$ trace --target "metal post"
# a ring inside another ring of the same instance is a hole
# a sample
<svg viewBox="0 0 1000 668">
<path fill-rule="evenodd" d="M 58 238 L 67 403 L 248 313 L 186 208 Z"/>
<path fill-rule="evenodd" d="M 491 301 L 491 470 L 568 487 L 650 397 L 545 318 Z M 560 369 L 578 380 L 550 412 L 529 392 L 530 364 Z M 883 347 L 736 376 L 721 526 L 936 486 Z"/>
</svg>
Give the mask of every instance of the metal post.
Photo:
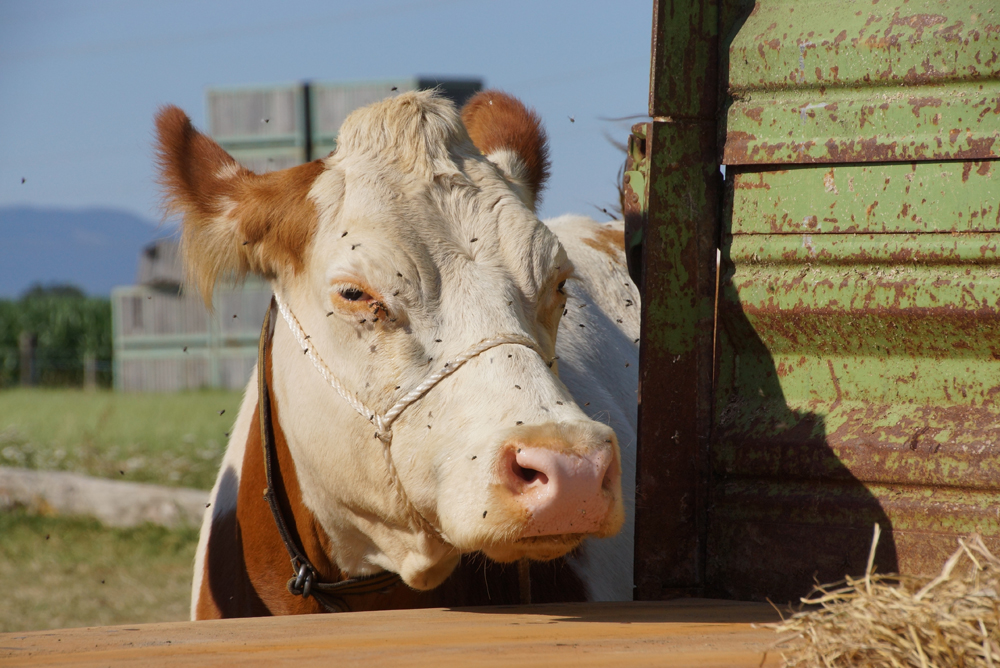
<svg viewBox="0 0 1000 668">
<path fill-rule="evenodd" d="M 303 151 L 304 162 L 309 162 L 314 159 L 313 152 L 312 123 L 311 86 L 309 81 L 302 82 L 302 96 L 303 110 L 302 114 L 303 134 L 303 140 L 304 144 Z"/>
<path fill-rule="evenodd" d="M 655 5 L 650 101 L 651 122 L 645 126 L 645 157 L 648 165 L 646 226 L 642 234 L 642 330 L 640 348 L 640 393 L 636 509 L 635 565 L 635 598 L 643 601 L 702 594 L 705 558 L 705 500 L 707 453 L 711 422 L 712 351 L 717 242 L 720 208 L 720 179 L 717 147 L 719 18 L 718 0 L 656 0 Z"/>
</svg>

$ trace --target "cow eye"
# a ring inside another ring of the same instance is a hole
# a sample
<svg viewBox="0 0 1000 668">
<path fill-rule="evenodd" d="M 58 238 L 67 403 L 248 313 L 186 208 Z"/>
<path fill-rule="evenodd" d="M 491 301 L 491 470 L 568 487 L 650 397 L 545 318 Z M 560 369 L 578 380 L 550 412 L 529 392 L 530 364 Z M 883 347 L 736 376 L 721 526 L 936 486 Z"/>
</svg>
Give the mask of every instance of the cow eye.
<svg viewBox="0 0 1000 668">
<path fill-rule="evenodd" d="M 559 293 L 563 293 L 566 284 L 566 280 L 562 280 L 559 284 L 558 283 L 557 290 Z"/>
<path fill-rule="evenodd" d="M 348 288 L 340 291 L 340 296 L 347 301 L 358 301 L 363 299 L 367 295 L 362 290 L 355 288 Z"/>
</svg>

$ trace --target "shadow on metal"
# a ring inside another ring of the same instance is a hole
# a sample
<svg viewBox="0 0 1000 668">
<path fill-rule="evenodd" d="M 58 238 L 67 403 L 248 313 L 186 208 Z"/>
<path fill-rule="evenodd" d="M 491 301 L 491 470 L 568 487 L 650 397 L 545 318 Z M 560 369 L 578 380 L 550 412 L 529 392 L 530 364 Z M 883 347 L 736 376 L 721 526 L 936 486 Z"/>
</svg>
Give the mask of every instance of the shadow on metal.
<svg viewBox="0 0 1000 668">
<path fill-rule="evenodd" d="M 734 281 L 735 266 L 723 248 L 718 315 L 719 331 L 709 493 L 707 503 L 707 535 L 706 595 L 747 600 L 771 600 L 776 603 L 796 603 L 818 583 L 828 583 L 865 572 L 874 522 L 883 528 L 874 564 L 880 574 L 899 571 L 892 525 L 880 502 L 837 456 L 827 439 L 827 427 L 822 414 L 789 406 L 779 381 L 780 373 L 770 351 L 747 316 Z"/>
</svg>

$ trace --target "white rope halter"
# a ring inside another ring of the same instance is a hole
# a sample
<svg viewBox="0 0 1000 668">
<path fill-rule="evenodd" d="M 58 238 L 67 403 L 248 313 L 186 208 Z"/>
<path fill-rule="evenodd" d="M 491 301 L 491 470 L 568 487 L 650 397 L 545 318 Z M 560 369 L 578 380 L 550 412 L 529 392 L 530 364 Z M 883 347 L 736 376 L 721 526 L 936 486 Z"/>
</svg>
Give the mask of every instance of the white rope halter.
<svg viewBox="0 0 1000 668">
<path fill-rule="evenodd" d="M 417 401 L 445 378 L 451 375 L 469 360 L 492 348 L 507 344 L 523 345 L 533 350 L 545 359 L 536 342 L 526 336 L 518 334 L 504 334 L 478 342 L 450 361 L 445 363 L 441 368 L 403 396 L 384 415 L 370 408 L 342 384 L 322 359 L 287 304 L 275 292 L 275 299 L 279 310 L 295 339 L 321 375 L 327 382 L 352 408 L 376 427 L 375 437 L 382 442 L 384 456 L 392 485 L 415 526 L 434 536 L 443 542 L 448 542 L 443 533 L 422 516 L 409 499 L 404 489 L 393 462 L 390 449 L 393 435 L 392 426 L 405 409 Z"/>
</svg>

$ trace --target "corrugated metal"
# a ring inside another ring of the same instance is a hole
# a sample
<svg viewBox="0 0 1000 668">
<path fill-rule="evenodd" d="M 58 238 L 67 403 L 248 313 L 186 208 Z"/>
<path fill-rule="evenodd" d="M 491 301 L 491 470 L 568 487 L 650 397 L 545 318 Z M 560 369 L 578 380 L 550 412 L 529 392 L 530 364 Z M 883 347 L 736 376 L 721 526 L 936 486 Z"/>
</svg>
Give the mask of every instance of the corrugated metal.
<svg viewBox="0 0 1000 668">
<path fill-rule="evenodd" d="M 932 0 L 854 5 L 771 1 L 758 3 L 730 47 L 730 104 L 724 156 L 729 168 L 718 314 L 717 377 L 712 438 L 706 581 L 709 592 L 744 598 L 794 599 L 815 582 L 862 571 L 873 521 L 884 528 L 878 569 L 917 574 L 935 573 L 959 534 L 978 532 L 1000 545 L 1000 276 L 1000 179 L 994 144 L 1000 136 L 1000 8 L 989 2 L 946 3 Z"/>
<path fill-rule="evenodd" d="M 709 517 L 709 584 L 739 597 L 794 596 L 819 571 L 822 580 L 844 575 L 825 553 L 842 540 L 841 560 L 857 567 L 872 520 L 888 529 L 881 569 L 927 574 L 939 567 L 938 558 L 952 548 L 955 534 L 979 531 L 996 543 L 1000 537 L 996 500 L 1000 485 L 1000 294 L 1000 164 L 988 161 L 842 165 L 733 173 L 730 234 L 724 240 L 719 312 L 718 372 L 712 453 L 713 505 Z M 754 541 L 773 558 L 741 561 L 717 556 L 745 552 Z M 802 547 L 781 549 L 794 535 Z M 810 494 L 824 503 L 801 503 Z"/>
<path fill-rule="evenodd" d="M 768 164 L 798 162 L 857 162 L 995 158 L 1000 156 L 1000 81 L 997 77 L 1000 48 L 1000 6 L 991 1 L 891 0 L 870 3 L 787 0 L 760 1 L 730 48 L 729 89 L 733 100 L 727 114 L 727 135 L 723 161 L 727 164 Z"/>
<path fill-rule="evenodd" d="M 692 118 L 714 131 L 714 121 L 696 111 L 712 94 L 702 91 L 675 104 L 663 95 L 698 90 L 707 75 L 687 74 L 681 64 L 713 63 L 684 45 L 694 33 L 681 18 L 708 11 L 709 3 L 658 5 L 653 67 L 664 68 L 672 61 L 655 50 L 658 43 L 677 50 L 673 70 L 654 72 L 651 109 L 658 117 L 639 132 L 648 138 L 648 211 L 632 215 L 646 221 L 644 324 L 663 331 L 643 332 L 643 381 L 666 392 L 682 387 L 693 399 L 655 400 L 665 411 L 694 410 L 706 371 L 674 364 L 662 354 L 676 351 L 680 363 L 696 333 L 693 305 L 713 294 L 691 269 L 692 239 L 717 233 L 721 256 L 710 436 L 701 450 L 687 445 L 679 416 L 642 411 L 640 452 L 657 453 L 640 463 L 637 526 L 637 591 L 640 598 L 664 597 L 687 591 L 739 598 L 795 600 L 815 583 L 863 572 L 874 521 L 884 529 L 876 562 L 879 572 L 934 573 L 961 535 L 979 531 L 993 547 L 1000 547 L 1000 162 L 995 160 L 1000 120 L 1000 7 L 988 0 L 959 3 L 929 1 L 850 3 L 721 0 L 719 31 L 733 41 L 718 58 L 731 95 L 717 115 L 727 178 L 722 216 L 694 230 L 684 220 L 705 207 L 700 187 L 678 188 L 671 179 L 691 161 L 714 169 L 716 158 L 655 143 L 657 129 Z M 675 549 L 700 540 L 701 554 Z M 692 461 L 665 463 L 686 451 Z M 703 517 L 690 508 L 704 502 Z"/>
</svg>

